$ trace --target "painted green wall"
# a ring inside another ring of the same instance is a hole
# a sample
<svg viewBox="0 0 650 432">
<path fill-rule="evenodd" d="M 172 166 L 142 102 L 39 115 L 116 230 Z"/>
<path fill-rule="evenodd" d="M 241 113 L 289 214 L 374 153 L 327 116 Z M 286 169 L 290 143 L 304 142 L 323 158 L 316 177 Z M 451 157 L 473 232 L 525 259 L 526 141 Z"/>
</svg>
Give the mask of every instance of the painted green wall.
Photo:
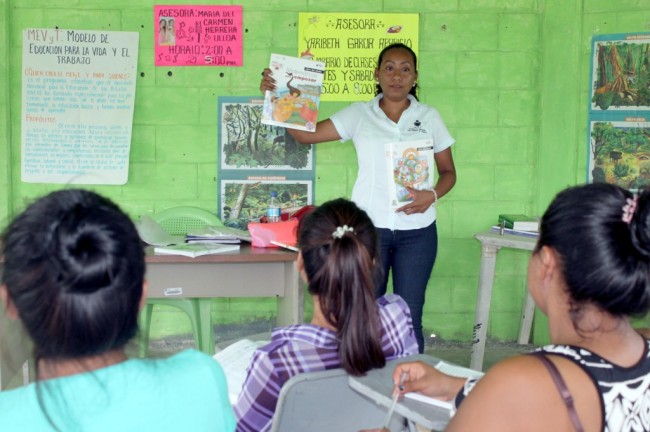
<svg viewBox="0 0 650 432">
<path fill-rule="evenodd" d="M 0 124 L 4 125 L 0 134 L 0 229 L 5 226 L 7 221 L 10 210 L 10 166 L 9 157 L 10 139 L 9 114 L 9 81 L 5 78 L 0 84 Z M 0 52 L 0 76 L 7 77 L 9 73 L 8 40 L 8 6 L 6 0 L 0 0 L 0 47 L 4 48 Z"/>
<path fill-rule="evenodd" d="M 61 186 L 25 184 L 20 182 L 21 31 L 29 27 L 140 31 L 139 64 L 129 182 L 124 186 L 102 186 L 94 189 L 118 201 L 133 217 L 175 205 L 192 204 L 216 211 L 216 108 L 219 95 L 258 95 L 259 71 L 267 64 L 269 53 L 297 54 L 297 14 L 301 11 L 420 13 L 419 71 L 420 99 L 438 108 L 457 142 L 453 149 L 459 179 L 455 189 L 439 203 L 440 253 L 428 291 L 424 325 L 444 339 L 470 340 L 478 278 L 480 247 L 471 235 L 492 225 L 500 212 L 540 213 L 559 189 L 584 181 L 590 38 L 595 34 L 650 31 L 648 0 L 370 0 L 359 2 L 336 0 L 245 0 L 219 3 L 244 5 L 244 67 L 153 67 L 153 0 L 0 0 L 0 25 L 4 24 L 0 39 L 0 69 L 5 77 L 0 92 L 0 118 L 7 127 L 0 137 L 0 167 L 10 158 L 10 172 L 0 172 L 0 222 L 8 212 L 18 212 L 30 199 Z M 516 338 L 520 311 L 524 296 L 528 253 L 505 250 L 499 254 L 489 334 L 500 339 Z M 350 194 L 356 173 L 356 157 L 351 143 L 325 143 L 318 146 L 316 202 Z M 272 317 L 276 304 L 264 299 L 241 300 L 227 299 L 214 302 L 213 314 L 220 322 Z M 323 102 L 322 114 L 329 115 L 347 104 Z M 539 341 L 544 337 L 543 319 L 536 319 L 535 331 Z M 198 4 L 209 2 L 174 0 L 159 3 Z"/>
</svg>

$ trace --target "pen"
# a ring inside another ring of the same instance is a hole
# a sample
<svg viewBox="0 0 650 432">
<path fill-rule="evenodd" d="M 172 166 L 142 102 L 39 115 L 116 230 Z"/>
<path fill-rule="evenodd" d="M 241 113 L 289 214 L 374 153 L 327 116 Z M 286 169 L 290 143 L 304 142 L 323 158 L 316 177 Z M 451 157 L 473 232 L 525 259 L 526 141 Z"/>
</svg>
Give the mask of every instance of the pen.
<svg viewBox="0 0 650 432">
<path fill-rule="evenodd" d="M 399 392 L 394 392 L 392 399 L 392 401 L 383 425 L 382 428 L 388 429 L 389 423 L 393 413 L 396 406 L 399 395 Z M 399 388 L 401 388 L 405 381 L 407 376 L 407 372 L 403 371 L 401 375 L 399 383 Z"/>
</svg>

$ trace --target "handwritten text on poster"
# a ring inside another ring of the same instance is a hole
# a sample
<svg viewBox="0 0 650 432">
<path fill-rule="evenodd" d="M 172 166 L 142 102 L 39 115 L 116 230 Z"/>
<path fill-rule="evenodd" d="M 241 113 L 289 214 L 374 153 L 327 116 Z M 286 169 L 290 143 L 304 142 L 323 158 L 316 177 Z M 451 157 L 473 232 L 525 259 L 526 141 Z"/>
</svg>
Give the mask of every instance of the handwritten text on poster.
<svg viewBox="0 0 650 432">
<path fill-rule="evenodd" d="M 374 71 L 378 55 L 383 48 L 397 42 L 407 45 L 417 54 L 418 50 L 418 40 L 419 18 L 418 14 L 382 14 L 350 13 L 334 14 L 312 13 L 299 13 L 299 57 L 312 58 L 326 63 L 326 67 L 323 90 L 321 94 L 321 101 L 364 101 L 370 99 L 375 93 Z"/>
<path fill-rule="evenodd" d="M 158 5 L 154 7 L 155 31 L 155 66 L 242 66 L 243 62 L 242 49 L 242 6 L 176 6 Z"/>
<path fill-rule="evenodd" d="M 23 31 L 22 128 L 22 181 L 29 182 L 83 184 L 123 184 L 127 182 L 134 101 L 139 33 L 45 29 L 27 29 Z"/>
</svg>

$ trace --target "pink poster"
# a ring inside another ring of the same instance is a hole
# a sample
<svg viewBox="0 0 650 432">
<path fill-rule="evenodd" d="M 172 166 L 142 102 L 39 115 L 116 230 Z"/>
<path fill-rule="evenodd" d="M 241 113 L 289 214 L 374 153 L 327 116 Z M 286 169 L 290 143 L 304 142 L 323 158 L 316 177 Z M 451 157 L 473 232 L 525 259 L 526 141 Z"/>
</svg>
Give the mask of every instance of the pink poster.
<svg viewBox="0 0 650 432">
<path fill-rule="evenodd" d="M 155 66 L 242 66 L 243 62 L 242 11 L 242 5 L 224 6 L 216 6 L 158 5 L 154 7 L 155 25 Z"/>
</svg>

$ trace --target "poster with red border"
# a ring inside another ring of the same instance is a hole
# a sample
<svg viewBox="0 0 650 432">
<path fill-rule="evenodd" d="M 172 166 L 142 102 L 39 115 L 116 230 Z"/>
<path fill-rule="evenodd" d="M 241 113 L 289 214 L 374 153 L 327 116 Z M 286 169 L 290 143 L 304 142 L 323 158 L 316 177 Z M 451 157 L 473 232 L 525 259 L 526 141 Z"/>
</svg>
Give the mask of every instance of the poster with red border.
<svg viewBox="0 0 650 432">
<path fill-rule="evenodd" d="M 157 5 L 154 8 L 154 24 L 155 66 L 243 66 L 242 5 L 217 6 Z"/>
</svg>

